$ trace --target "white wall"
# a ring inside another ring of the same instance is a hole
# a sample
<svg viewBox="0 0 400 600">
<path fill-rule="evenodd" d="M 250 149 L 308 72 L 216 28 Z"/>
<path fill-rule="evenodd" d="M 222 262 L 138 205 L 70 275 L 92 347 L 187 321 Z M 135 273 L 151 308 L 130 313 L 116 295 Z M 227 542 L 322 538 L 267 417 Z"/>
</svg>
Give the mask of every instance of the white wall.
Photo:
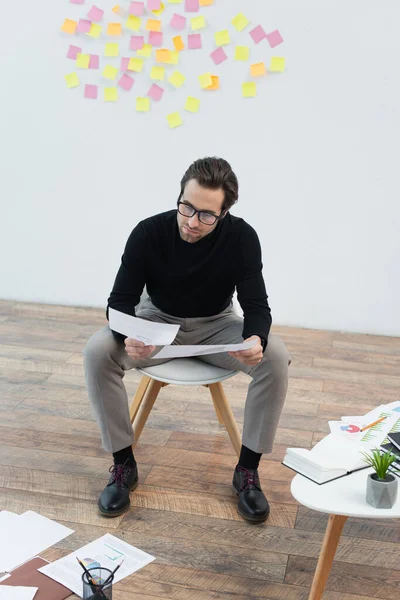
<svg viewBox="0 0 400 600">
<path fill-rule="evenodd" d="M 202 10 L 212 25 L 203 38 L 208 52 L 186 52 L 179 67 L 189 78 L 182 92 L 169 89 L 162 102 L 146 115 L 134 113 L 134 97 L 146 91 L 149 81 L 144 73 L 133 90 L 114 105 L 82 99 L 82 89 L 67 90 L 63 78 L 74 66 L 65 56 L 70 40 L 58 32 L 64 18 L 82 15 L 82 7 L 64 1 L 44 0 L 39 3 L 27 2 L 17 10 L 12 2 L 2 4 L 0 27 L 0 110 L 1 298 L 73 305 L 104 306 L 111 289 L 127 236 L 138 220 L 175 206 L 181 175 L 192 160 L 205 155 L 221 155 L 231 162 L 241 183 L 240 203 L 232 210 L 255 226 L 262 241 L 265 277 L 275 323 L 317 328 L 400 335 L 398 138 L 400 130 L 399 106 L 400 6 L 397 0 L 268 0 L 215 0 L 216 6 Z M 239 10 L 243 10 L 255 25 L 261 22 L 267 31 L 279 28 L 286 42 L 272 51 L 265 42 L 255 47 L 246 33 L 235 35 L 240 44 L 250 42 L 252 63 L 282 53 L 287 59 L 287 71 L 281 75 L 270 75 L 260 82 L 257 99 L 242 100 L 239 89 L 249 66 L 229 61 L 214 69 L 207 53 L 213 49 L 212 32 L 225 27 Z M 165 125 L 165 115 L 179 108 L 190 92 L 203 100 L 200 115 L 184 114 L 185 126 L 171 132 Z M 222 76 L 221 91 L 198 93 L 197 75 L 209 69 Z M 95 51 L 99 43 L 83 41 L 84 50 Z M 86 82 L 99 79 L 99 72 L 81 75 Z M 97 4 L 110 9 L 117 0 L 98 0 Z"/>
</svg>

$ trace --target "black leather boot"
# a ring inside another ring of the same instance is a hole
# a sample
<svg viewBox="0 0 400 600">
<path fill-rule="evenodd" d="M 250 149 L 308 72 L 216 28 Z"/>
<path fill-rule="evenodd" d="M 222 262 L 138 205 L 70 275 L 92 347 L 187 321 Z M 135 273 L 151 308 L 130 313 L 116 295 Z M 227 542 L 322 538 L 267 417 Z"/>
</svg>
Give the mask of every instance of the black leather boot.
<svg viewBox="0 0 400 600">
<path fill-rule="evenodd" d="M 249 470 L 237 465 L 235 469 L 232 483 L 234 490 L 239 497 L 238 507 L 238 511 L 241 516 L 248 521 L 253 522 L 261 522 L 266 520 L 270 512 L 270 508 L 267 500 L 261 488 L 257 470 Z"/>
<path fill-rule="evenodd" d="M 99 511 L 105 516 L 110 517 L 118 516 L 128 510 L 130 505 L 130 499 L 129 494 L 138 486 L 138 472 L 136 463 L 133 465 L 127 463 L 123 465 L 114 465 L 109 469 L 111 476 L 107 485 L 103 491 L 99 499 L 98 504 Z"/>
</svg>

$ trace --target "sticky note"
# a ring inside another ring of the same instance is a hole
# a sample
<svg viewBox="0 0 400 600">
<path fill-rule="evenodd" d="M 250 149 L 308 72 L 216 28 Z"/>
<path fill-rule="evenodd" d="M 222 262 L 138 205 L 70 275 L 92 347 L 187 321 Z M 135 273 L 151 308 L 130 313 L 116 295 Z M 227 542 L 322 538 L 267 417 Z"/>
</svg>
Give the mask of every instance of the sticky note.
<svg viewBox="0 0 400 600">
<path fill-rule="evenodd" d="M 89 19 L 93 21 L 101 21 L 103 17 L 104 11 L 104 10 L 93 5 L 89 11 L 88 14 Z"/>
<path fill-rule="evenodd" d="M 98 86 L 96 85 L 86 84 L 84 90 L 84 97 L 88 99 L 97 99 L 98 95 Z"/>
<path fill-rule="evenodd" d="M 238 13 L 232 20 L 231 22 L 234 26 L 239 32 L 243 30 L 249 23 L 250 22 L 247 18 L 243 13 Z"/>
<path fill-rule="evenodd" d="M 116 102 L 118 99 L 118 92 L 116 87 L 108 87 L 104 88 L 104 100 L 107 102 Z"/>
<path fill-rule="evenodd" d="M 199 111 L 200 104 L 200 100 L 193 97 L 188 97 L 185 104 L 185 110 L 189 111 L 190 112 L 195 113 Z"/>
<path fill-rule="evenodd" d="M 275 30 L 270 33 L 266 35 L 269 44 L 271 48 L 273 48 L 283 42 L 283 38 L 278 30 Z"/>
<path fill-rule="evenodd" d="M 122 34 L 122 25 L 119 23 L 109 23 L 107 29 L 107 35 L 112 36 L 121 36 Z"/>
<path fill-rule="evenodd" d="M 183 74 L 178 71 L 174 71 L 170 76 L 168 80 L 174 87 L 179 88 L 182 86 L 186 78 Z"/>
<path fill-rule="evenodd" d="M 125 73 L 124 73 L 118 82 L 118 86 L 119 86 L 127 91 L 130 91 L 134 83 L 134 79 L 129 75 Z"/>
<path fill-rule="evenodd" d="M 217 76 L 212 75 L 211 77 L 212 81 L 211 85 L 205 88 L 207 90 L 215 90 L 219 89 L 220 85 L 219 77 Z"/>
<path fill-rule="evenodd" d="M 157 47 L 159 47 L 163 45 L 163 34 L 162 32 L 150 31 L 149 34 L 148 41 L 150 45 Z"/>
<path fill-rule="evenodd" d="M 76 60 L 78 52 L 79 53 L 81 53 L 82 49 L 79 47 L 72 45 L 70 45 L 66 56 L 70 59 Z"/>
<path fill-rule="evenodd" d="M 159 16 L 164 12 L 165 8 L 165 6 L 163 2 L 160 2 L 160 8 L 158 10 L 154 10 L 152 11 L 155 15 Z"/>
<path fill-rule="evenodd" d="M 171 51 L 168 49 L 159 49 L 157 50 L 156 51 L 156 62 L 161 63 L 167 63 L 170 61 L 171 57 Z"/>
<path fill-rule="evenodd" d="M 86 19 L 80 19 L 78 22 L 76 30 L 79 33 L 87 33 L 90 31 L 92 23 L 90 20 Z"/>
<path fill-rule="evenodd" d="M 172 16 L 170 23 L 170 27 L 177 30 L 183 30 L 186 26 L 186 17 L 180 15 L 176 13 Z"/>
<path fill-rule="evenodd" d="M 179 64 L 179 52 L 177 51 L 170 51 L 170 57 L 168 61 L 167 60 L 167 64 L 175 65 Z"/>
<path fill-rule="evenodd" d="M 100 35 L 102 30 L 102 26 L 98 25 L 100 24 L 92 23 L 91 26 L 90 30 L 87 35 L 94 38 L 99 38 Z"/>
<path fill-rule="evenodd" d="M 250 66 L 250 72 L 253 77 L 258 77 L 262 76 L 266 74 L 266 68 L 264 62 L 258 62 L 260 63 L 255 63 L 251 65 Z"/>
<path fill-rule="evenodd" d="M 199 8 L 199 0 L 185 0 L 185 11 L 188 12 L 198 12 Z"/>
<path fill-rule="evenodd" d="M 122 60 L 121 61 L 120 70 L 125 71 L 129 70 L 129 65 L 130 57 L 124 57 L 120 59 Z"/>
<path fill-rule="evenodd" d="M 73 4 L 83 4 L 84 2 L 84 0 L 71 0 L 69 1 Z"/>
<path fill-rule="evenodd" d="M 183 123 L 179 113 L 175 112 L 168 115 L 167 116 L 167 120 L 170 128 L 175 128 L 182 125 Z"/>
<path fill-rule="evenodd" d="M 272 72 L 283 72 L 285 67 L 285 58 L 281 57 L 271 57 L 269 70 Z"/>
<path fill-rule="evenodd" d="M 198 79 L 200 83 L 201 88 L 205 89 L 206 88 L 212 85 L 212 78 L 211 73 L 207 72 L 199 76 Z"/>
<path fill-rule="evenodd" d="M 174 45 L 176 51 L 179 52 L 185 48 L 183 40 L 181 36 L 176 36 L 172 38 L 172 41 Z"/>
<path fill-rule="evenodd" d="M 73 88 L 79 86 L 80 83 L 78 75 L 74 72 L 75 73 L 71 73 L 65 76 L 66 83 L 68 88 Z"/>
<path fill-rule="evenodd" d="M 150 77 L 152 80 L 156 80 L 163 81 L 165 76 L 165 68 L 163 67 L 159 67 L 153 66 L 150 73 Z"/>
<path fill-rule="evenodd" d="M 214 0 L 200 0 L 199 2 L 200 6 L 209 6 L 213 4 L 214 2 Z"/>
<path fill-rule="evenodd" d="M 146 25 L 146 30 L 156 32 L 160 32 L 161 30 L 162 23 L 161 20 L 155 19 L 148 19 Z"/>
<path fill-rule="evenodd" d="M 210 53 L 210 55 L 214 63 L 217 65 L 221 63 L 227 59 L 227 56 L 223 48 L 224 47 L 218 47 L 217 49 Z"/>
<path fill-rule="evenodd" d="M 222 30 L 220 31 L 215 33 L 215 41 L 217 45 L 217 46 L 221 46 L 226 45 L 230 43 L 230 38 L 229 31 L 227 30 Z"/>
<path fill-rule="evenodd" d="M 118 57 L 119 55 L 119 44 L 117 43 L 106 43 L 105 46 L 105 56 L 108 57 Z"/>
<path fill-rule="evenodd" d="M 235 60 L 240 61 L 247 61 L 249 58 L 250 51 L 249 47 L 245 46 L 236 46 L 235 51 Z"/>
<path fill-rule="evenodd" d="M 259 25 L 250 31 L 249 33 L 255 43 L 257 44 L 266 38 L 266 33 L 261 25 Z"/>
<path fill-rule="evenodd" d="M 118 73 L 118 69 L 117 68 L 110 65 L 106 65 L 102 73 L 102 76 L 107 79 L 115 80 Z"/>
<path fill-rule="evenodd" d="M 144 3 L 142 2 L 136 1 L 132 1 L 130 4 L 129 9 L 129 13 L 130 15 L 139 16 L 139 17 L 143 15 L 144 13 Z"/>
<path fill-rule="evenodd" d="M 129 49 L 134 51 L 142 49 L 144 45 L 144 36 L 131 36 L 130 40 Z"/>
<path fill-rule="evenodd" d="M 143 59 L 134 57 L 130 59 L 128 65 L 128 69 L 137 72 L 141 72 L 143 69 Z"/>
<path fill-rule="evenodd" d="M 119 4 L 115 5 L 112 9 L 112 13 L 113 12 L 116 14 L 121 14 L 121 8 Z"/>
<path fill-rule="evenodd" d="M 256 95 L 256 84 L 257 83 L 253 82 L 242 83 L 242 96 L 248 98 L 257 96 Z"/>
<path fill-rule="evenodd" d="M 160 10 L 161 6 L 161 0 L 147 0 L 147 7 L 149 11 Z"/>
<path fill-rule="evenodd" d="M 147 97 L 137 97 L 136 100 L 136 111 L 139 112 L 148 112 L 150 109 L 150 99 Z"/>
<path fill-rule="evenodd" d="M 91 54 L 90 57 L 89 65 L 89 69 L 98 69 L 99 67 L 99 55 L 95 55 Z"/>
<path fill-rule="evenodd" d="M 139 17 L 130 15 L 132 16 L 129 16 L 125 24 L 125 27 L 133 31 L 139 31 L 140 29 L 141 24 L 141 20 Z"/>
<path fill-rule="evenodd" d="M 199 16 L 191 19 L 191 29 L 195 31 L 203 28 L 206 26 L 206 22 L 204 16 Z"/>
<path fill-rule="evenodd" d="M 167 0 L 168 4 L 181 4 L 182 2 L 182 0 Z"/>
<path fill-rule="evenodd" d="M 188 37 L 188 48 L 191 49 L 201 49 L 202 47 L 202 41 L 201 34 L 189 34 Z"/>
<path fill-rule="evenodd" d="M 156 101 L 160 101 L 163 95 L 164 91 L 165 90 L 156 84 L 152 84 L 147 94 L 149 97 Z"/>
<path fill-rule="evenodd" d="M 61 31 L 62 31 L 69 34 L 74 34 L 76 30 L 77 26 L 77 22 L 73 20 L 67 19 L 65 19 L 61 27 Z"/>
<path fill-rule="evenodd" d="M 78 53 L 76 61 L 76 67 L 79 68 L 83 69 L 87 69 L 89 68 L 90 56 L 87 54 Z"/>
<path fill-rule="evenodd" d="M 143 48 L 137 51 L 137 55 L 140 56 L 147 58 L 151 57 L 152 50 L 152 46 L 149 44 L 144 44 Z"/>
</svg>

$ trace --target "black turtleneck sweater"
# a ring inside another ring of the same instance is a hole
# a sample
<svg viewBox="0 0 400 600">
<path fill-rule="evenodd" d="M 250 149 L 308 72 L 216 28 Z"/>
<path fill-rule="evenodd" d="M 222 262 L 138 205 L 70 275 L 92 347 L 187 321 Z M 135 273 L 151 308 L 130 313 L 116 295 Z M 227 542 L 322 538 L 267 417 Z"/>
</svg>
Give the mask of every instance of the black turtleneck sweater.
<svg viewBox="0 0 400 600">
<path fill-rule="evenodd" d="M 156 307 L 169 314 L 183 318 L 212 316 L 218 314 L 230 304 L 235 288 L 244 314 L 243 340 L 255 334 L 267 340 L 271 325 L 271 315 L 262 274 L 261 248 L 258 237 L 254 229 L 242 219 L 228 213 L 211 233 L 194 243 L 185 242 L 180 236 L 177 221 L 177 211 L 173 210 L 142 220 L 129 236 L 111 294 L 108 300 L 108 306 L 135 317 L 134 307 L 138 304 L 145 284 L 149 296 Z"/>
</svg>

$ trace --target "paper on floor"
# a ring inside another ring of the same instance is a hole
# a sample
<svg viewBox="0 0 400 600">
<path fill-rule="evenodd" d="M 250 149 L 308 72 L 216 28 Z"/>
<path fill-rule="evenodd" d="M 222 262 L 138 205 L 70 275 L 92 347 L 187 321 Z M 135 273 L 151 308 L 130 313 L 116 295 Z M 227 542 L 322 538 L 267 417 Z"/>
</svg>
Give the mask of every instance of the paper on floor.
<svg viewBox="0 0 400 600">
<path fill-rule="evenodd" d="M 112 330 L 127 336 L 127 337 L 141 341 L 147 345 L 162 346 L 171 344 L 175 338 L 179 330 L 179 325 L 160 323 L 149 321 L 128 315 L 112 308 L 109 308 L 109 326 Z"/>
</svg>

